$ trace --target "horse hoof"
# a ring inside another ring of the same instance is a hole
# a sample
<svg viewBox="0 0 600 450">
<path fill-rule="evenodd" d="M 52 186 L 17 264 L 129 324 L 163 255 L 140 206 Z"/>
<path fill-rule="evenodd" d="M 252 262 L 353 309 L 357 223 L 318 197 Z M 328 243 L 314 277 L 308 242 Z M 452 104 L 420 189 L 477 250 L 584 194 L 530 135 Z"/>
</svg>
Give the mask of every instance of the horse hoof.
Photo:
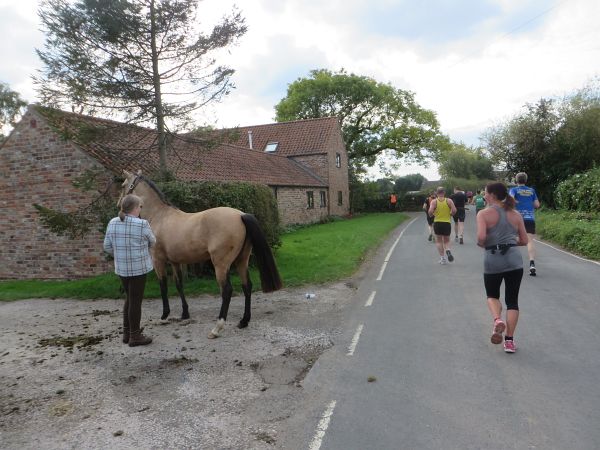
<svg viewBox="0 0 600 450">
<path fill-rule="evenodd" d="M 160 325 L 166 325 L 170 323 L 171 322 L 167 319 L 162 319 L 161 317 L 161 320 L 159 322 Z"/>
<path fill-rule="evenodd" d="M 171 312 L 165 312 L 167 313 L 163 313 L 161 317 L 161 320 L 166 320 L 168 317 L 170 313 Z"/>
<path fill-rule="evenodd" d="M 248 322 L 242 321 L 240 321 L 238 325 L 238 328 L 244 328 L 248 326 Z"/>
<path fill-rule="evenodd" d="M 188 314 L 183 314 L 182 313 L 181 320 L 185 320 L 190 319 L 190 315 Z"/>
<path fill-rule="evenodd" d="M 210 339 L 214 339 L 218 337 L 220 336 L 213 333 L 212 334 L 212 330 L 208 335 L 207 337 Z"/>
</svg>

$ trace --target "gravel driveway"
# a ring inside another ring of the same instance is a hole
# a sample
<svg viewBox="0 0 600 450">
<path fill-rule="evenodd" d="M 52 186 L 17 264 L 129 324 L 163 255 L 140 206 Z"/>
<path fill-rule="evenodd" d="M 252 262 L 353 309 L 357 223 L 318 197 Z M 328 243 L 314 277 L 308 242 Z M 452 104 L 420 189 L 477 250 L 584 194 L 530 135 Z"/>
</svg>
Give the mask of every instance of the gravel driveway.
<svg viewBox="0 0 600 450">
<path fill-rule="evenodd" d="M 189 298 L 191 320 L 160 324 L 161 300 L 144 300 L 142 323 L 154 341 L 150 346 L 131 348 L 121 343 L 120 326 L 122 300 L 77 301 L 60 299 L 37 299 L 0 304 L 0 448 L 5 449 L 127 449 L 132 448 L 155 449 L 195 448 L 200 449 L 278 449 L 288 420 L 293 415 L 303 396 L 302 380 L 321 353 L 332 346 L 339 329 L 343 310 L 351 301 L 355 291 L 350 284 L 340 283 L 309 288 L 287 289 L 271 294 L 254 293 L 252 319 L 248 328 L 241 330 L 235 327 L 243 312 L 243 297 L 233 297 L 225 331 L 219 339 L 209 340 L 206 336 L 214 324 L 220 305 L 220 299 L 208 296 Z M 172 315 L 181 313 L 179 299 L 171 298 Z M 307 290 L 316 294 L 314 299 L 305 299 Z"/>
</svg>

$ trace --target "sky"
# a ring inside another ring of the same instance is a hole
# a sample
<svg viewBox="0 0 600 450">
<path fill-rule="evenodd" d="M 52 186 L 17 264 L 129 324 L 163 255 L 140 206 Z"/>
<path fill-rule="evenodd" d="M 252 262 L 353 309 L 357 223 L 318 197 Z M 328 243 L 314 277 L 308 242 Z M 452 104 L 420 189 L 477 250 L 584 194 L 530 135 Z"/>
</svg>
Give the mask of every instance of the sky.
<svg viewBox="0 0 600 450">
<path fill-rule="evenodd" d="M 286 94 L 288 85 L 299 78 L 307 77 L 312 69 L 344 70 L 413 92 L 420 106 L 435 111 L 442 130 L 454 141 L 476 146 L 482 133 L 516 115 L 526 103 L 534 103 L 541 98 L 562 97 L 583 87 L 598 76 L 600 56 L 600 0 L 237 0 L 200 0 L 198 10 L 202 25 L 209 28 L 236 6 L 245 18 L 249 31 L 219 59 L 236 70 L 233 80 L 237 88 L 220 103 L 206 108 L 198 119 L 201 123 L 221 127 L 269 123 L 274 121 L 274 107 Z M 43 36 L 36 13 L 38 2 L 34 0 L 0 0 L 0 80 L 31 103 L 37 100 L 30 77 L 41 67 L 34 49 L 43 47 Z M 404 165 L 394 174 L 420 173 L 432 181 L 438 177 L 435 165 L 428 168 Z"/>
</svg>

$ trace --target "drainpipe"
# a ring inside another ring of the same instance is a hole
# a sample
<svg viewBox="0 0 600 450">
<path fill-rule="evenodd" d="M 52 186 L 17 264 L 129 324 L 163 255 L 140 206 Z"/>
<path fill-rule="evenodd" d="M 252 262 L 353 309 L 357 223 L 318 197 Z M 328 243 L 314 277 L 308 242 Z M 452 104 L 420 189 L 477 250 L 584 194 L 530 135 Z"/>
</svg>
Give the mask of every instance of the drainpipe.
<svg viewBox="0 0 600 450">
<path fill-rule="evenodd" d="M 249 148 L 252 149 L 253 149 L 252 132 L 250 129 L 248 132 Z"/>
</svg>

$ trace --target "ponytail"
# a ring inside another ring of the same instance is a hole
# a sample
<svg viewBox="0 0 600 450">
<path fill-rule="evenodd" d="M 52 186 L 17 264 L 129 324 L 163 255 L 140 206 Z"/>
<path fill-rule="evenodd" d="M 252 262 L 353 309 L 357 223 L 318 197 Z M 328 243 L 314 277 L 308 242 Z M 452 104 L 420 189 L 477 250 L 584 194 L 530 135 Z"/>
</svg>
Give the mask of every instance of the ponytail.
<svg viewBox="0 0 600 450">
<path fill-rule="evenodd" d="M 507 210 L 511 210 L 515 208 L 516 203 L 514 198 L 508 194 L 508 190 L 505 184 L 500 182 L 491 182 L 486 185 L 486 189 L 488 193 L 495 196 L 498 201 L 502 202 L 503 207 Z"/>
</svg>

